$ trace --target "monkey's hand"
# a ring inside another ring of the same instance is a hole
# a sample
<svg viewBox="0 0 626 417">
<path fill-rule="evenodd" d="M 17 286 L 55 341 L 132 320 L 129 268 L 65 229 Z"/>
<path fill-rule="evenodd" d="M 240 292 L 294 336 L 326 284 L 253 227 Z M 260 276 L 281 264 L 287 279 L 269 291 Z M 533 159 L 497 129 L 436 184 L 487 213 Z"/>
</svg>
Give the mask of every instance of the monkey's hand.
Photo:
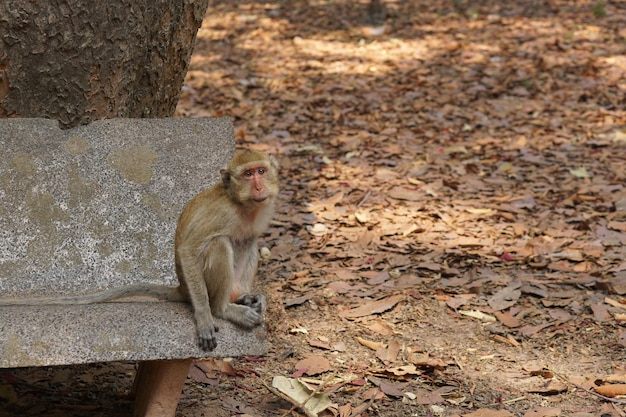
<svg viewBox="0 0 626 417">
<path fill-rule="evenodd" d="M 198 323 L 197 325 L 198 343 L 200 348 L 206 351 L 213 351 L 217 344 L 215 334 L 219 329 L 212 320 L 202 324 Z"/>
<path fill-rule="evenodd" d="M 247 306 L 251 308 L 261 315 L 263 315 L 266 309 L 266 300 L 264 295 L 260 294 L 246 294 L 239 297 L 234 303 Z"/>
</svg>

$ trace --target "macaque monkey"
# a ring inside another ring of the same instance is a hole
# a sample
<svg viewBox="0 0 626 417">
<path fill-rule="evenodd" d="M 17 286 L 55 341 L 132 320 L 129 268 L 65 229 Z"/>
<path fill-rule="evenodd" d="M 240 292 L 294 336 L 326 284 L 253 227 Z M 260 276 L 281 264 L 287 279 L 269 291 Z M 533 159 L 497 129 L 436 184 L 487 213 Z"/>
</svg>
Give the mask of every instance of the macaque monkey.
<svg viewBox="0 0 626 417">
<path fill-rule="evenodd" d="M 212 351 L 216 346 L 216 333 L 218 329 L 213 317 L 224 319 L 245 328 L 251 328 L 262 323 L 266 304 L 263 294 L 251 294 L 253 280 L 256 273 L 258 260 L 257 238 L 267 229 L 274 210 L 275 200 L 279 190 L 276 160 L 272 157 L 252 150 L 237 151 L 227 169 L 221 170 L 221 182 L 195 196 L 184 208 L 178 221 L 175 237 L 175 264 L 179 287 L 171 287 L 145 283 L 114 289 L 91 295 L 50 298 L 16 299 L 0 299 L 0 306 L 13 305 L 33 305 L 88 304 L 110 301 L 128 296 L 149 296 L 168 301 L 182 301 L 191 303 L 196 325 L 199 345 L 203 350 Z"/>
</svg>

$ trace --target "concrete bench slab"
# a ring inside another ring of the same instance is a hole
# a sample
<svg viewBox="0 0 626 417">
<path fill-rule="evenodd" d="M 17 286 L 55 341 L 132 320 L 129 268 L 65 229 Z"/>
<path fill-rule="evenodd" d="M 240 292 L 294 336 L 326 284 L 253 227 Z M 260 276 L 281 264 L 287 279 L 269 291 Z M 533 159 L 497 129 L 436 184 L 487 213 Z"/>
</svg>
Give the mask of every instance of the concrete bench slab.
<svg viewBox="0 0 626 417">
<path fill-rule="evenodd" d="M 227 164 L 234 151 L 232 123 L 227 119 L 119 119 L 105 120 L 68 130 L 60 130 L 55 121 L 40 119 L 0 119 L 0 148 L 4 154 L 0 161 L 0 298 L 11 298 L 86 294 L 140 282 L 177 285 L 173 263 L 173 239 L 177 218 L 185 203 L 195 194 L 218 180 L 220 168 Z M 209 354 L 196 347 L 195 325 L 189 307 L 181 303 L 140 301 L 76 306 L 0 307 L 0 368 L 135 360 L 152 365 L 140 367 L 143 375 L 167 375 L 168 382 L 179 378 L 191 357 L 259 355 L 267 352 L 264 329 L 245 331 L 221 321 L 217 349 Z M 143 398 L 153 398 L 154 392 L 167 392 L 157 383 Z M 161 415 L 150 412 L 151 406 L 142 406 L 141 415 Z M 135 387 L 140 398 L 142 384 L 138 382 Z"/>
</svg>

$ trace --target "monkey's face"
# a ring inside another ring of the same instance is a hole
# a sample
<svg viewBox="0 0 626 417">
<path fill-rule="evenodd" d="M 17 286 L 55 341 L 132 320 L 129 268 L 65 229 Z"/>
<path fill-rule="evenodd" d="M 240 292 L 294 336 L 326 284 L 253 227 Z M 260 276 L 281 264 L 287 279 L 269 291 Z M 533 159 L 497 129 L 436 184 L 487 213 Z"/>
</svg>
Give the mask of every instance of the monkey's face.
<svg viewBox="0 0 626 417">
<path fill-rule="evenodd" d="M 262 204 L 267 202 L 271 195 L 271 182 L 268 178 L 269 172 L 270 170 L 264 165 L 251 167 L 242 172 L 241 178 L 246 184 L 243 188 L 249 190 L 249 199 L 253 200 L 254 202 Z"/>
<path fill-rule="evenodd" d="M 224 183 L 235 200 L 240 203 L 262 206 L 269 204 L 275 198 L 278 193 L 277 163 L 274 158 L 263 155 L 261 158 L 256 158 L 238 166 L 227 174 Z"/>
</svg>

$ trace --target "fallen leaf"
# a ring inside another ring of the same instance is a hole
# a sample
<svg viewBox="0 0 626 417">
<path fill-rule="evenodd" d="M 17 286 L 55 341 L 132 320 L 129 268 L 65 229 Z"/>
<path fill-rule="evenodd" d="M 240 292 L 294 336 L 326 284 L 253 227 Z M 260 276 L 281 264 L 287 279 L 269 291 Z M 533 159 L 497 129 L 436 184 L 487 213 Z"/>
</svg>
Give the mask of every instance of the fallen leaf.
<svg viewBox="0 0 626 417">
<path fill-rule="evenodd" d="M 302 296 L 285 300 L 284 303 L 285 307 L 291 307 L 303 304 L 304 303 L 312 298 L 312 294 L 308 294 Z"/>
<path fill-rule="evenodd" d="M 385 394 L 377 387 L 366 390 L 360 397 L 364 400 L 380 400 L 384 398 L 385 398 Z"/>
<path fill-rule="evenodd" d="M 601 379 L 602 381 L 614 383 L 622 383 L 626 384 L 626 375 L 625 371 L 620 373 L 614 374 L 608 376 Z"/>
<path fill-rule="evenodd" d="M 272 381 L 272 386 L 289 398 L 294 405 L 306 409 L 308 415 L 317 415 L 330 407 L 334 406 L 326 394 L 322 393 L 313 393 L 316 391 L 299 380 L 282 376 L 275 376 Z"/>
<path fill-rule="evenodd" d="M 394 339 L 389 342 L 388 347 L 382 347 L 377 349 L 376 352 L 377 357 L 383 362 L 390 363 L 395 361 L 402 347 L 402 343 L 395 339 Z"/>
<path fill-rule="evenodd" d="M 199 368 L 203 371 L 208 373 L 212 371 L 219 372 L 226 375 L 233 376 L 238 376 L 239 374 L 233 366 L 228 362 L 223 360 L 212 358 L 207 359 L 195 361 L 194 365 Z"/>
<path fill-rule="evenodd" d="M 459 294 L 461 295 L 456 295 L 452 297 L 447 298 L 445 301 L 447 306 L 453 309 L 453 310 L 457 310 L 460 307 L 466 304 L 470 301 L 470 298 L 465 296 L 464 294 Z"/>
<path fill-rule="evenodd" d="M 492 296 L 488 300 L 489 305 L 496 311 L 504 310 L 514 305 L 519 299 L 521 295 L 521 283 L 515 283 L 504 288 L 499 291 Z"/>
<path fill-rule="evenodd" d="M 356 218 L 358 222 L 363 224 L 369 222 L 370 218 L 369 213 L 361 210 L 357 210 L 355 213 L 355 218 Z"/>
<path fill-rule="evenodd" d="M 626 310 L 626 304 L 624 304 L 618 301 L 612 299 L 608 297 L 605 297 L 604 302 L 614 307 Z"/>
<path fill-rule="evenodd" d="M 442 370 L 446 367 L 446 363 L 439 359 L 434 358 L 430 357 L 428 353 L 411 353 L 409 356 L 409 361 L 413 364 L 419 367 L 434 368 L 432 369 Z"/>
<path fill-rule="evenodd" d="M 499 321 L 506 326 L 510 328 L 514 328 L 518 327 L 522 324 L 521 323 L 519 319 L 511 315 L 510 312 L 494 312 L 494 314 Z"/>
<path fill-rule="evenodd" d="M 393 333 L 393 328 L 387 323 L 382 321 L 382 320 L 378 320 L 374 322 L 367 325 L 367 328 L 371 331 L 385 336 L 392 335 Z"/>
<path fill-rule="evenodd" d="M 569 169 L 569 172 L 574 176 L 578 178 L 590 178 L 591 176 L 585 167 L 578 167 L 580 168 L 573 169 Z"/>
<path fill-rule="evenodd" d="M 332 350 L 332 346 L 327 342 L 324 342 L 320 340 L 314 339 L 308 341 L 310 346 L 322 349 L 328 350 Z"/>
<path fill-rule="evenodd" d="M 397 186 L 388 191 L 388 196 L 397 200 L 402 200 L 415 202 L 423 200 L 425 195 L 423 191 L 404 187 L 400 186 Z"/>
<path fill-rule="evenodd" d="M 414 365 L 403 365 L 405 366 L 394 367 L 388 368 L 374 373 L 378 374 L 396 377 L 403 377 L 407 376 L 414 377 L 423 373 L 417 369 Z"/>
<path fill-rule="evenodd" d="M 560 417 L 562 412 L 560 408 L 545 407 L 541 407 L 537 406 L 530 409 L 524 414 L 524 417 Z"/>
<path fill-rule="evenodd" d="M 354 287 L 345 281 L 331 281 L 327 286 L 327 288 L 333 291 L 334 293 L 339 294 L 344 294 L 350 292 L 353 288 Z"/>
<path fill-rule="evenodd" d="M 212 385 L 217 385 L 219 381 L 215 378 L 209 378 L 205 372 L 196 366 L 192 365 L 189 370 L 188 377 L 193 380 L 199 383 L 207 384 Z"/>
<path fill-rule="evenodd" d="M 389 396 L 400 398 L 404 397 L 404 393 L 401 388 L 400 388 L 394 384 L 387 382 L 382 382 L 379 386 L 382 392 Z"/>
<path fill-rule="evenodd" d="M 607 397 L 614 397 L 624 395 L 626 395 L 626 384 L 608 384 L 604 385 L 593 388 L 598 393 Z"/>
<path fill-rule="evenodd" d="M 373 350 L 377 350 L 385 347 L 384 343 L 372 341 L 367 339 L 362 338 L 357 336 L 356 339 L 360 344 Z"/>
<path fill-rule="evenodd" d="M 325 225 L 321 223 L 317 223 L 312 226 L 307 226 L 307 231 L 312 235 L 318 237 L 322 237 L 329 233 L 329 228 Z"/>
<path fill-rule="evenodd" d="M 557 380 L 552 380 L 545 386 L 538 387 L 527 390 L 528 392 L 533 393 L 544 395 L 556 395 L 567 391 L 567 385 Z"/>
<path fill-rule="evenodd" d="M 534 376 L 539 376 L 545 379 L 550 379 L 554 378 L 554 373 L 547 369 L 539 369 L 537 370 L 530 370 L 528 371 L 529 375 Z"/>
<path fill-rule="evenodd" d="M 430 391 L 423 389 L 418 389 L 415 400 L 417 404 L 425 405 L 438 404 L 445 402 L 445 400 L 438 391 L 439 390 L 434 391 Z M 445 415 L 442 409 L 442 413 L 439 415 Z"/>
<path fill-rule="evenodd" d="M 480 214 L 478 215 L 487 214 L 491 214 L 495 211 L 493 209 L 487 208 L 467 208 L 466 211 L 472 214 Z"/>
<path fill-rule="evenodd" d="M 464 310 L 459 310 L 459 313 L 463 315 L 475 318 L 482 321 L 489 322 L 493 322 L 497 321 L 495 317 L 476 310 L 472 310 L 468 311 Z"/>
<path fill-rule="evenodd" d="M 326 358 L 322 356 L 313 355 L 299 361 L 295 365 L 296 370 L 304 370 L 304 374 L 311 376 L 326 372 L 330 370 L 331 368 L 330 362 Z"/>
<path fill-rule="evenodd" d="M 513 414 L 506 410 L 496 410 L 481 408 L 471 413 L 461 415 L 464 417 L 514 417 Z"/>
<path fill-rule="evenodd" d="M 367 303 L 365 305 L 349 310 L 339 312 L 339 316 L 345 318 L 355 318 L 384 312 L 394 307 L 394 306 L 405 298 L 404 295 L 395 295 L 379 300 Z"/>
</svg>

